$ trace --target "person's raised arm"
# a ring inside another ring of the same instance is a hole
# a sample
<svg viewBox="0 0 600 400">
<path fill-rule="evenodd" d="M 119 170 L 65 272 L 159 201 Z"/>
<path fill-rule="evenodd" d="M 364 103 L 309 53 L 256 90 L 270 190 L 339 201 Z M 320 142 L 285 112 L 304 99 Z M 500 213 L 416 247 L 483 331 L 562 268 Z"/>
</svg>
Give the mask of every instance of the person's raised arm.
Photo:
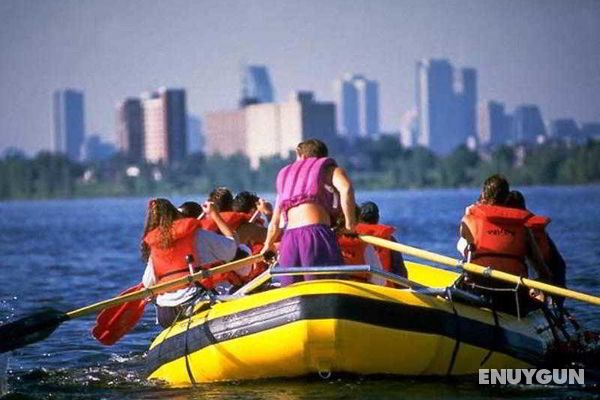
<svg viewBox="0 0 600 400">
<path fill-rule="evenodd" d="M 341 167 L 336 167 L 333 172 L 332 181 L 333 186 L 339 193 L 341 206 L 345 219 L 345 228 L 349 231 L 354 231 L 356 223 L 355 207 L 355 199 L 353 185 L 346 173 Z"/>
<path fill-rule="evenodd" d="M 272 250 L 275 242 L 279 237 L 281 230 L 280 225 L 281 215 L 281 211 L 279 207 L 280 206 L 276 206 L 273 212 L 271 220 L 268 227 L 267 234 L 261 254 L 264 255 L 267 251 Z"/>
<path fill-rule="evenodd" d="M 224 221 L 218 212 L 217 212 L 213 202 L 208 202 L 208 201 L 202 204 L 203 212 L 207 215 L 214 221 L 221 233 L 225 236 L 233 238 L 236 242 L 236 244 L 240 244 L 237 236 L 231 229 Z"/>
<path fill-rule="evenodd" d="M 259 199 L 256 203 L 256 209 L 264 215 L 267 219 L 269 221 L 271 220 L 273 212 L 273 206 L 267 201 L 261 198 L 259 198 Z"/>
</svg>

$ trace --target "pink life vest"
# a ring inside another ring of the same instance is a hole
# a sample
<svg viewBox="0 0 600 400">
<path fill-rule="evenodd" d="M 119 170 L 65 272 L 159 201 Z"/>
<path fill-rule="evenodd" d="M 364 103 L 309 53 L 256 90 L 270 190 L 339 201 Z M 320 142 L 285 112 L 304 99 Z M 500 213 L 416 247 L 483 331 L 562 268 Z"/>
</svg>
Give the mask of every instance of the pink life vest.
<svg viewBox="0 0 600 400">
<path fill-rule="evenodd" d="M 278 196 L 278 204 L 285 216 L 288 210 L 299 205 L 310 202 L 318 204 L 323 207 L 330 215 L 335 216 L 339 208 L 339 200 L 337 191 L 333 187 L 330 182 L 325 182 L 325 171 L 327 167 L 337 165 L 333 159 L 324 157 L 322 158 L 311 157 L 303 160 L 296 161 L 280 170 L 277 177 L 276 185 Z"/>
</svg>

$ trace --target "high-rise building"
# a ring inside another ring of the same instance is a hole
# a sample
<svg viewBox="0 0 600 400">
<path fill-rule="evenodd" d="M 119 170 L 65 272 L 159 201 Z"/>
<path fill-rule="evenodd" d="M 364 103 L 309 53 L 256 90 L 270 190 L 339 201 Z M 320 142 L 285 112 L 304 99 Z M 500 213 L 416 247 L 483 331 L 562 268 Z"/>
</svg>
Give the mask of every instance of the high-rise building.
<svg viewBox="0 0 600 400">
<path fill-rule="evenodd" d="M 579 128 L 575 120 L 571 118 L 565 118 L 563 119 L 558 119 L 551 121 L 550 126 L 549 132 L 550 136 L 554 138 L 565 139 L 575 139 L 579 137 Z"/>
<path fill-rule="evenodd" d="M 514 143 L 532 143 L 536 142 L 539 136 L 546 136 L 546 131 L 539 107 L 535 105 L 520 105 L 515 110 L 513 114 L 513 121 L 512 130 Z"/>
<path fill-rule="evenodd" d="M 453 68 L 447 60 L 418 61 L 417 68 L 417 108 L 419 119 L 419 133 L 418 144 L 439 153 L 449 153 L 455 147 L 457 140 L 453 137 L 455 124 L 453 78 Z"/>
<path fill-rule="evenodd" d="M 334 103 L 327 103 L 317 102 L 311 92 L 297 92 L 288 101 L 280 103 L 253 104 L 238 110 L 208 113 L 205 117 L 207 149 L 208 154 L 214 154 L 231 155 L 237 153 L 242 153 L 249 157 L 252 168 L 258 168 L 261 158 L 277 155 L 287 157 L 288 153 L 294 150 L 300 141 L 310 138 L 316 138 L 329 142 L 333 141 L 336 137 L 335 107 Z"/>
<path fill-rule="evenodd" d="M 506 113 L 504 104 L 494 101 L 490 101 L 480 104 L 478 116 L 478 132 L 477 136 L 479 146 L 496 146 L 508 143 L 511 139 L 511 117 Z"/>
<path fill-rule="evenodd" d="M 81 91 L 70 89 L 58 90 L 53 93 L 53 129 L 51 150 L 56 153 L 60 153 L 65 154 L 70 160 L 81 160 L 81 155 L 82 147 L 85 137 L 84 110 L 84 97 Z"/>
<path fill-rule="evenodd" d="M 144 118 L 141 100 L 137 98 L 128 98 L 123 101 L 118 103 L 116 107 L 116 123 L 117 145 L 119 150 L 132 160 L 138 162 L 144 159 Z"/>
<path fill-rule="evenodd" d="M 378 83 L 372 80 L 368 80 L 364 76 L 347 74 L 343 79 L 339 79 L 335 81 L 333 86 L 335 99 L 337 106 L 337 112 L 336 116 L 339 132 L 342 136 L 353 137 L 359 136 L 364 137 L 375 135 L 379 133 L 379 94 Z"/>
<path fill-rule="evenodd" d="M 416 71 L 416 99 L 418 118 L 418 144 L 426 147 L 439 154 L 448 154 L 460 145 L 466 142 L 467 138 L 475 136 L 477 132 L 476 125 L 477 82 L 476 71 L 470 68 L 460 69 L 460 75 L 455 75 L 454 69 L 448 60 L 439 59 L 418 61 Z"/>
<path fill-rule="evenodd" d="M 475 69 L 471 68 L 462 68 L 458 80 L 459 84 L 456 93 L 458 100 L 456 106 L 458 107 L 457 134 L 465 140 L 470 137 L 476 137 L 477 133 L 477 73 Z"/>
<path fill-rule="evenodd" d="M 265 103 L 272 103 L 274 100 L 274 92 L 270 77 L 266 66 L 260 65 L 246 65 L 243 71 L 242 80 L 242 95 L 240 101 L 240 106 L 243 107 L 250 104 Z"/>
<path fill-rule="evenodd" d="M 353 83 L 348 79 L 339 79 L 335 81 L 333 86 L 336 105 L 336 117 L 339 134 L 346 137 L 354 137 L 358 135 L 359 128 L 358 95 Z"/>
<path fill-rule="evenodd" d="M 316 138 L 326 142 L 332 142 L 336 136 L 335 104 L 326 102 L 317 102 L 312 92 L 305 92 L 301 91 L 292 94 L 287 102 L 273 104 L 253 105 L 246 108 L 246 122 L 247 144 L 246 154 L 250 158 L 251 166 L 257 168 L 260 162 L 260 158 L 276 155 L 286 158 L 290 151 L 294 151 L 298 143 L 309 138 Z"/>
<path fill-rule="evenodd" d="M 180 161 L 187 155 L 187 120 L 185 91 L 181 89 L 173 89 L 161 88 L 158 92 L 144 94 L 142 101 L 144 120 L 144 154 L 146 160 L 155 163 L 162 163 L 169 164 Z"/>
</svg>

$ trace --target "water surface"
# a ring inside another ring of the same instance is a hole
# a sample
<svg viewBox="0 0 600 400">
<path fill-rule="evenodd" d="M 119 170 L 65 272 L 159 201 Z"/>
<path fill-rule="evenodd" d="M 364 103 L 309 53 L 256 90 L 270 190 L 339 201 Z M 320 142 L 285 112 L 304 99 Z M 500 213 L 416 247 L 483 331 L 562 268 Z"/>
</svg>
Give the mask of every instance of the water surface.
<svg viewBox="0 0 600 400">
<path fill-rule="evenodd" d="M 66 322 L 47 340 L 13 352 L 8 359 L 8 398 L 42 399 L 47 398 L 117 399 L 126 398 L 153 399 L 256 399 L 260 398 L 315 399 L 358 397 L 363 398 L 462 398 L 499 397 L 558 398 L 598 396 L 593 385 L 583 390 L 523 386 L 498 389 L 479 386 L 471 379 L 418 379 L 335 377 L 327 382 L 316 379 L 266 381 L 209 385 L 188 389 L 168 389 L 145 381 L 144 372 L 145 351 L 160 329 L 154 324 L 154 312 L 148 307 L 145 317 L 136 329 L 115 346 L 105 347 L 95 342 L 89 333 L 94 317 Z M 145 265 L 139 260 L 139 244 L 147 198 L 83 200 L 0 202 L 0 318 L 5 319 L 46 306 L 69 310 L 113 296 L 140 280 Z M 549 232 L 568 263 L 568 280 L 572 288 L 598 294 L 600 265 L 600 187 L 523 188 L 531 211 L 552 217 Z M 370 192 L 358 193 L 358 202 L 372 200 L 380 205 L 383 222 L 397 226 L 399 240 L 405 243 L 456 257 L 455 245 L 458 235 L 458 223 L 465 209 L 477 196 L 476 190 L 419 190 Z M 576 302 L 567 302 L 578 318 L 590 328 L 600 329 L 600 309 Z M 175 204 L 190 199 L 176 198 Z"/>
</svg>

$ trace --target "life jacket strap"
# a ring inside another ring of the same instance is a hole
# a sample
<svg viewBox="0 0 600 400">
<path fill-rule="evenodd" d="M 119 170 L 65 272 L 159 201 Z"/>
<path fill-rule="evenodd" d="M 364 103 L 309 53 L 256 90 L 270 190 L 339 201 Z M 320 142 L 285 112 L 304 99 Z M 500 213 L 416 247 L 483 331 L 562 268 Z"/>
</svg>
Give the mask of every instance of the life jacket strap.
<svg viewBox="0 0 600 400">
<path fill-rule="evenodd" d="M 184 272 L 189 273 L 189 268 L 187 267 L 185 268 L 181 268 L 176 270 L 170 271 L 164 274 L 159 277 L 155 277 L 158 279 L 156 280 L 161 280 L 168 276 L 169 276 L 182 273 Z"/>
</svg>

